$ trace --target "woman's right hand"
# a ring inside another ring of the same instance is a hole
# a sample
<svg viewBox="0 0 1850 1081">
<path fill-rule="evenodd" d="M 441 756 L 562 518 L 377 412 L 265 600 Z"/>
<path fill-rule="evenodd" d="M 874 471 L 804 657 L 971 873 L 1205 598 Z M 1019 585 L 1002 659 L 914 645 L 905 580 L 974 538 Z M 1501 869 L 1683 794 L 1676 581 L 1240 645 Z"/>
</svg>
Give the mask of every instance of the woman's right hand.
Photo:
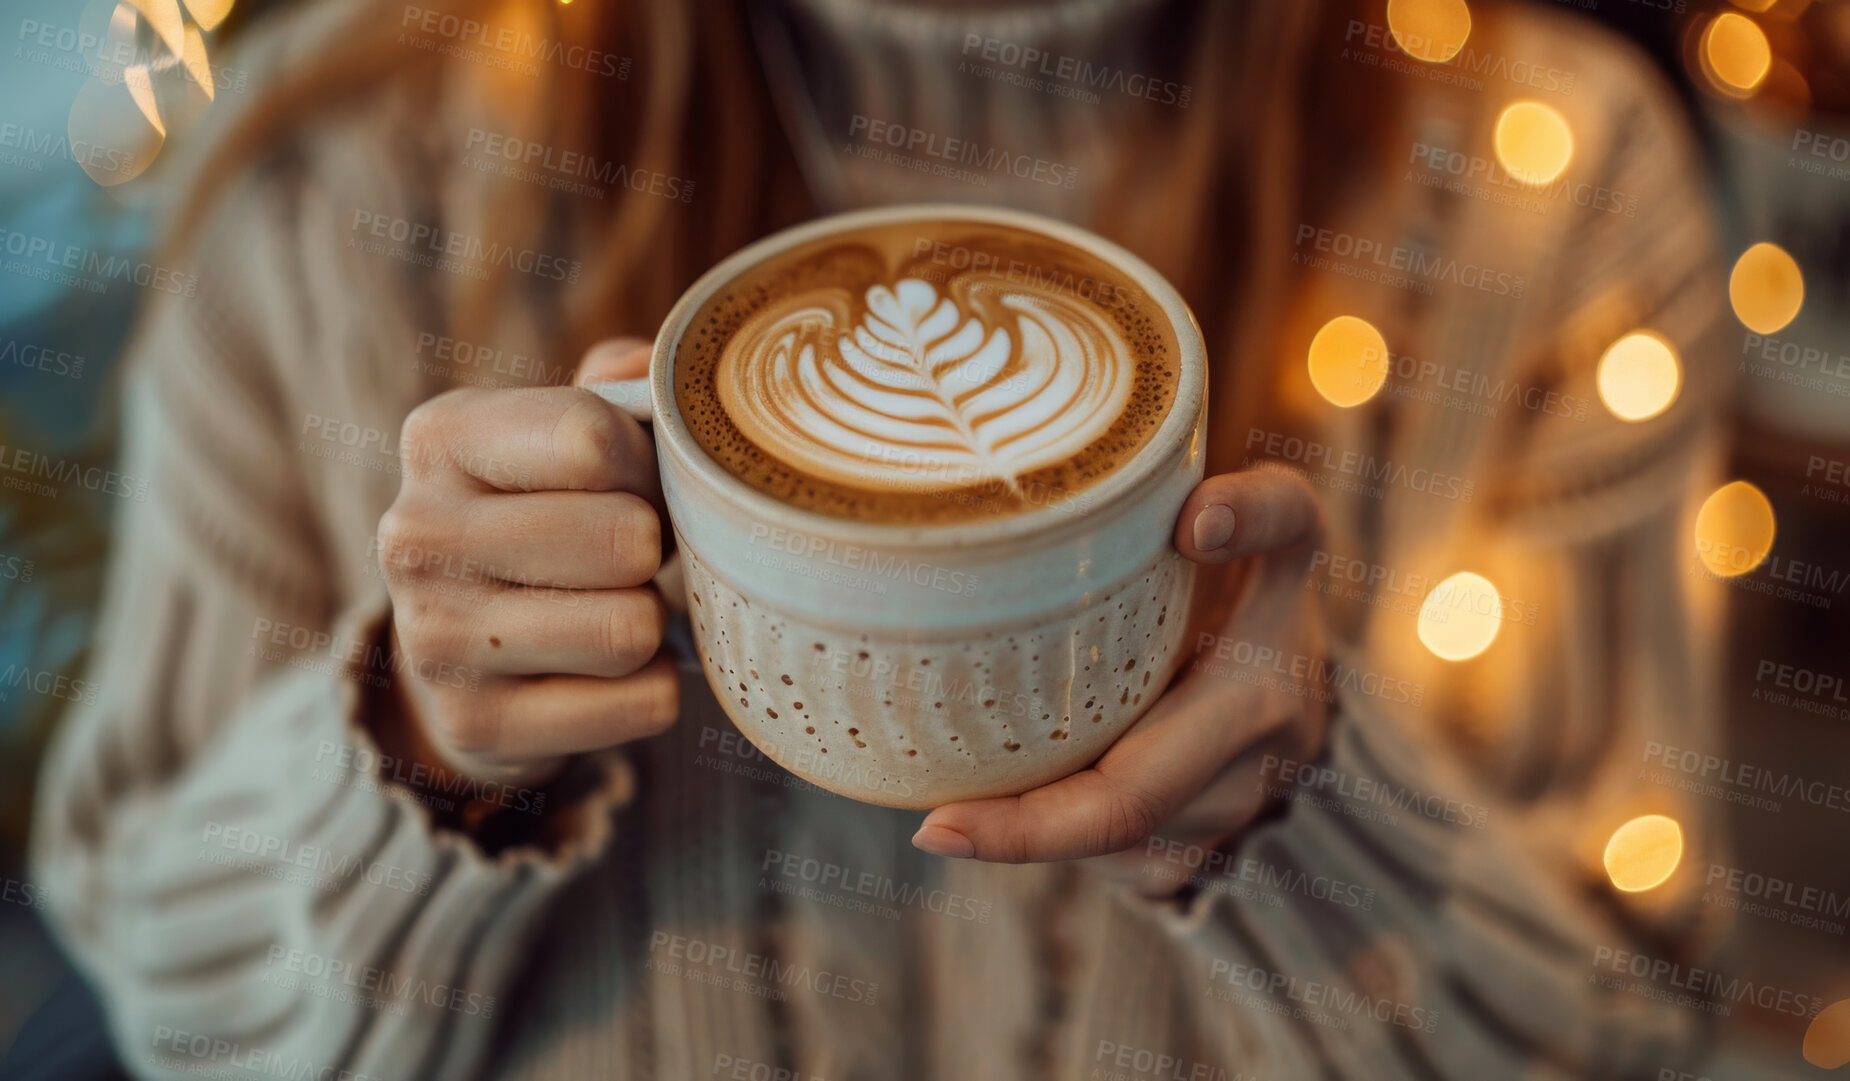
<svg viewBox="0 0 1850 1081">
<path fill-rule="evenodd" d="M 476 778 L 511 784 L 542 781 L 570 756 L 661 733 L 678 714 L 678 680 L 672 659 L 659 651 L 667 616 L 662 596 L 650 583 L 662 559 L 661 497 L 651 436 L 638 422 L 581 386 L 646 373 L 649 346 L 636 339 L 618 339 L 589 350 L 571 387 L 450 390 L 415 408 L 402 426 L 400 493 L 379 524 L 380 563 L 392 602 L 392 639 L 402 730 L 390 734 L 418 757 Z"/>
</svg>

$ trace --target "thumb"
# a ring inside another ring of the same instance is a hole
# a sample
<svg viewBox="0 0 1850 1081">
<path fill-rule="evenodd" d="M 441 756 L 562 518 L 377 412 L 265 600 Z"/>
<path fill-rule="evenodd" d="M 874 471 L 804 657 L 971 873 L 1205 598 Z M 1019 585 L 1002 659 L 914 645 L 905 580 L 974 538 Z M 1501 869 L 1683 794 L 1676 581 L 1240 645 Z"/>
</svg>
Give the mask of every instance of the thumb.
<svg viewBox="0 0 1850 1081">
<path fill-rule="evenodd" d="M 1318 544 L 1323 530 L 1319 504 L 1313 489 L 1302 477 L 1282 469 L 1259 467 L 1239 472 L 1210 476 L 1197 484 L 1185 501 L 1176 523 L 1174 542 L 1181 555 L 1200 564 L 1219 564 L 1242 558 Z"/>
<path fill-rule="evenodd" d="M 642 378 L 648 376 L 652 346 L 649 342 L 637 337 L 619 337 L 599 341 L 587 350 L 574 375 L 573 386 L 583 387 L 602 382 Z"/>
<path fill-rule="evenodd" d="M 1181 554 L 1195 563 L 1211 566 L 1250 558 L 1246 596 L 1225 614 L 1249 625 L 1266 626 L 1294 611 L 1313 557 L 1325 534 L 1320 507 L 1315 491 L 1303 477 L 1286 469 L 1262 467 L 1208 477 L 1196 486 L 1186 500 L 1175 526 L 1174 543 Z"/>
</svg>

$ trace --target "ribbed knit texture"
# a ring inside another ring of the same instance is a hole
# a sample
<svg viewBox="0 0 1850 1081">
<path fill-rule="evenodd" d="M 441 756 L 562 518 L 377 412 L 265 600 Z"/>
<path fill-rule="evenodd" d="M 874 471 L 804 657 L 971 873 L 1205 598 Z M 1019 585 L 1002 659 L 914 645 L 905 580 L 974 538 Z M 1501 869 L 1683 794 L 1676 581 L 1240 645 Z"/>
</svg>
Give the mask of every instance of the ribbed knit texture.
<svg viewBox="0 0 1850 1081">
<path fill-rule="evenodd" d="M 597 765 L 603 779 L 560 844 L 487 854 L 469 837 L 437 830 L 406 790 L 358 777 L 340 763 L 368 746 L 359 682 L 387 612 L 371 539 L 397 488 L 395 436 L 406 413 L 444 383 L 416 365 L 438 275 L 348 247 L 355 207 L 425 219 L 390 141 L 419 122 L 411 100 L 383 95 L 364 118 L 313 132 L 226 198 L 198 254 L 199 296 L 154 304 L 128 391 L 126 473 L 151 485 L 120 523 L 94 677 L 102 690 L 60 732 L 42 787 L 33 853 L 62 937 L 103 992 L 124 1058 L 141 1077 L 244 1076 L 238 1063 L 304 1063 L 390 1081 L 725 1077 L 728 1058 L 831 1081 L 1129 1078 L 1653 1078 L 1701 1045 L 1701 1014 L 1597 986 L 1592 953 L 1599 945 L 1688 958 L 1712 937 L 1677 886 L 1628 901 L 1602 887 L 1598 848 L 1615 824 L 1646 809 L 1677 814 L 1697 847 L 1715 844 L 1707 810 L 1635 779 L 1647 740 L 1709 747 L 1714 606 L 1688 572 L 1686 514 L 1709 472 L 1710 416 L 1725 374 L 1712 348 L 1720 294 L 1692 153 L 1633 56 L 1546 13 L 1484 11 L 1471 44 L 1577 72 L 1575 93 L 1551 101 L 1575 127 L 1577 176 L 1638 196 L 1636 217 L 1595 213 L 1561 200 L 1537 216 L 1420 186 L 1386 160 L 1351 221 L 1314 222 L 1527 276 L 1520 300 L 1447 285 L 1420 297 L 1330 274 L 1304 274 L 1300 312 L 1369 314 L 1397 352 L 1584 398 L 1594 411 L 1571 421 L 1505 403 L 1495 420 L 1388 390 L 1364 408 L 1319 413 L 1328 444 L 1474 481 L 1470 503 L 1391 488 L 1384 501 L 1326 488 L 1334 544 L 1410 576 L 1478 569 L 1536 612 L 1476 662 L 1449 667 L 1421 650 L 1408 612 L 1332 600 L 1338 661 L 1422 687 L 1418 704 L 1341 693 L 1324 767 L 1350 783 L 1307 790 L 1245 838 L 1238 856 L 1368 891 L 1366 907 L 1218 877 L 1185 905 L 1140 899 L 1076 865 L 1001 866 L 927 858 L 906 843 L 919 817 L 845 802 L 749 758 L 695 668 L 687 668 L 677 729 Z M 1683 397 L 1662 418 L 1625 426 L 1599 408 L 1592 367 L 1605 343 L 1643 325 L 1675 342 L 1686 364 Z M 281 986 L 280 948 L 492 999 L 488 1014 L 411 999 L 401 1013 Z M 963 130 L 934 100 L 978 109 L 1015 90 L 947 71 L 932 63 L 871 65 L 859 91 L 919 126 Z M 1418 138 L 1488 158 L 1491 120 L 1516 87 L 1476 93 L 1435 85 L 1415 90 L 1398 153 Z M 491 346 L 560 364 L 542 324 L 515 294 Z M 1431 1032 L 1349 1009 L 1362 996 L 1431 1014 Z M 1480 828 L 1404 802 L 1409 791 L 1484 809 Z M 780 876 L 787 859 L 840 867 L 840 886 Z M 382 433 L 381 449 L 321 439 L 328 422 Z M 278 627 L 333 639 L 300 652 L 271 644 Z M 173 1051 L 175 1033 L 225 1042 L 216 1056 Z M 231 830 L 278 842 L 258 856 L 224 843 Z M 347 870 L 301 885 L 301 859 Z M 1093 161 L 1096 149 L 1059 142 L 1045 153 Z M 1311 995 L 1320 1019 L 1291 1015 Z"/>
</svg>

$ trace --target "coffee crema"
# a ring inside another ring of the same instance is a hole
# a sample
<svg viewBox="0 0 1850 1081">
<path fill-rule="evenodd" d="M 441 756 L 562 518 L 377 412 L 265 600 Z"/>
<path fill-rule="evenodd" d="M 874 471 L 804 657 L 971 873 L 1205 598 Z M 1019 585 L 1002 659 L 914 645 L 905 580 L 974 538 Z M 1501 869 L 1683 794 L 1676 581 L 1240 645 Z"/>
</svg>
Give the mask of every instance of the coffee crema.
<svg viewBox="0 0 1850 1081">
<path fill-rule="evenodd" d="M 682 419 L 708 456 L 753 487 L 793 506 L 844 518 L 905 523 L 939 522 L 1001 516 L 1054 505 L 1083 510 L 1086 490 L 1130 461 L 1162 424 L 1175 397 L 1179 370 L 1177 338 L 1163 311 L 1122 272 L 1082 249 L 1031 231 L 996 224 L 939 220 L 858 229 L 788 249 L 745 271 L 697 310 L 675 356 L 674 391 Z"/>
</svg>

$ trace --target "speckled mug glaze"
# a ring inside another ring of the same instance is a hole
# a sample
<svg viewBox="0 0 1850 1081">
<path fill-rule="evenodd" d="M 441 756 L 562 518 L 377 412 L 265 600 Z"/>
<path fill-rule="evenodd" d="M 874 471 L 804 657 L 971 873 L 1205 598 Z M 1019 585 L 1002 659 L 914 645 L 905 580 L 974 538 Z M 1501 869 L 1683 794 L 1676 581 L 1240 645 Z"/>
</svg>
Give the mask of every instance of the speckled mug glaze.
<svg viewBox="0 0 1850 1081">
<path fill-rule="evenodd" d="M 819 220 L 756 242 L 714 267 L 679 300 L 657 337 L 649 379 L 662 484 L 685 572 L 688 614 L 700 661 L 717 697 L 740 730 L 773 761 L 818 786 L 869 803 L 906 808 L 1018 793 L 1078 771 L 1097 758 L 1148 707 L 1181 662 L 1194 569 L 1170 543 L 1175 517 L 1204 467 L 1205 364 L 1200 332 L 1178 293 L 1150 267 L 1120 247 L 1072 226 L 1011 211 L 955 206 L 908 206 L 852 213 Z M 745 484 L 709 458 L 684 427 L 673 393 L 672 365 L 681 336 L 703 301 L 749 267 L 792 245 L 873 225 L 948 220 L 1008 225 L 1041 233 L 1107 260 L 1157 301 L 1177 337 L 1180 365 L 1176 400 L 1154 437 L 1132 461 L 1075 497 L 1010 516 L 932 525 L 907 525 L 840 519 L 791 507 Z"/>
</svg>

